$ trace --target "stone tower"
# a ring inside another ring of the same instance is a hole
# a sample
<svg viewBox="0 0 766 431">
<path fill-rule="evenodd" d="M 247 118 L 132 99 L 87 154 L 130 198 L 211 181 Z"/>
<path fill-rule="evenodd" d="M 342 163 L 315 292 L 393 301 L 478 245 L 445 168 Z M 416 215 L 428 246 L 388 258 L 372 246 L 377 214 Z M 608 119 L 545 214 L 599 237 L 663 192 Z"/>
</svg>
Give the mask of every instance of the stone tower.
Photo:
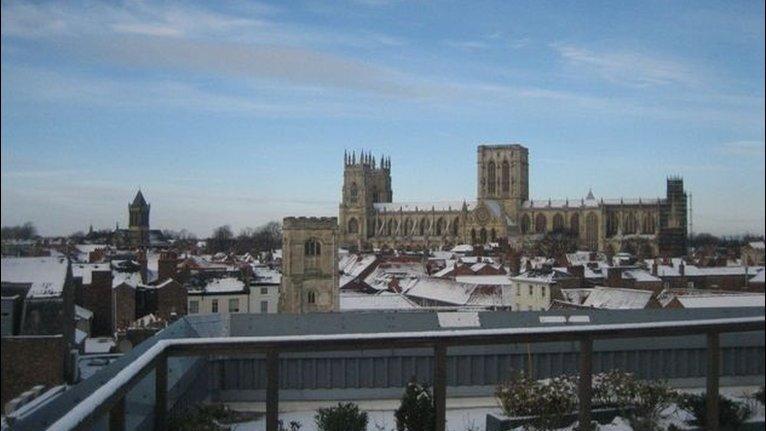
<svg viewBox="0 0 766 431">
<path fill-rule="evenodd" d="M 507 214 L 514 220 L 518 220 L 518 214 L 522 204 L 529 199 L 529 193 L 528 148 L 517 144 L 510 145 L 479 145 L 477 152 L 477 192 L 478 200 L 496 200 L 501 202 Z"/>
<path fill-rule="evenodd" d="M 361 152 L 358 159 L 356 153 L 344 154 L 344 177 L 341 203 L 339 208 L 341 241 L 342 245 L 360 248 L 364 248 L 364 242 L 373 234 L 374 224 L 372 207 L 374 203 L 391 203 L 393 196 L 391 185 L 391 166 L 390 159 L 382 156 L 377 161 L 372 154 Z"/>
<path fill-rule="evenodd" d="M 660 254 L 667 256 L 681 256 L 686 255 L 687 249 L 688 222 L 687 215 L 687 195 L 684 189 L 684 183 L 681 177 L 672 176 L 667 179 L 666 200 L 665 205 L 661 208 L 660 219 L 660 226 L 659 248 Z"/>
<path fill-rule="evenodd" d="M 131 247 L 145 247 L 149 245 L 149 232 L 150 226 L 149 222 L 150 206 L 144 198 L 139 189 L 133 201 L 129 206 L 129 226 Z"/>
<path fill-rule="evenodd" d="M 282 282 L 279 303 L 279 312 L 284 313 L 328 312 L 340 310 L 340 300 L 337 251 L 338 247 L 337 239 L 338 221 L 335 217 L 310 218 L 302 217 L 288 217 L 283 220 L 283 241 Z"/>
</svg>

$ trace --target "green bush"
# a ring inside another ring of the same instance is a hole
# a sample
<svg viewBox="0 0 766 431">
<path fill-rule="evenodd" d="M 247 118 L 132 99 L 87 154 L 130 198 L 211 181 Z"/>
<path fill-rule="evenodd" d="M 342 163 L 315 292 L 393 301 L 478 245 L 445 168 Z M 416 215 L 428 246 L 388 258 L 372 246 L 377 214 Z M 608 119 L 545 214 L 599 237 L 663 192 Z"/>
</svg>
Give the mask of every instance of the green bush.
<svg viewBox="0 0 766 431">
<path fill-rule="evenodd" d="M 353 403 L 339 403 L 336 407 L 322 408 L 318 409 L 315 418 L 316 425 L 320 431 L 366 431 L 368 420 L 368 416 L 366 412 L 360 412 L 358 406 Z"/>
<path fill-rule="evenodd" d="M 752 413 L 751 409 L 745 403 L 731 400 L 720 395 L 718 396 L 719 410 L 719 425 L 720 429 L 726 429 L 735 430 L 739 428 Z M 707 407 L 705 394 L 687 394 L 682 397 L 680 404 L 681 407 L 693 415 L 695 419 L 694 424 L 699 426 L 706 427 Z"/>
<path fill-rule="evenodd" d="M 395 412 L 397 431 L 432 431 L 435 427 L 435 408 L 433 398 L 427 386 L 420 385 L 413 379 L 408 385 L 402 398 L 400 406 Z"/>
<path fill-rule="evenodd" d="M 577 380 L 570 376 L 562 376 L 542 381 L 533 380 L 521 372 L 514 373 L 510 380 L 498 386 L 496 390 L 496 395 L 506 416 L 536 416 L 533 425 L 539 429 L 551 429 L 567 425 L 562 423 L 564 416 L 574 411 L 576 407 Z"/>
</svg>

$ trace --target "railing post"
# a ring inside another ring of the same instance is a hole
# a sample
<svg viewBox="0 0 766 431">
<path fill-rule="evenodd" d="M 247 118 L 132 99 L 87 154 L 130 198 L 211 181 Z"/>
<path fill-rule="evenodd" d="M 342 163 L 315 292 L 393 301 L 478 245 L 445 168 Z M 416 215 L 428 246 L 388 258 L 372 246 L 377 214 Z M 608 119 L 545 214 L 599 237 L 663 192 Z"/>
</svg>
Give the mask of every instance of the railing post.
<svg viewBox="0 0 766 431">
<path fill-rule="evenodd" d="M 109 412 L 109 431 L 125 431 L 125 399 L 123 395 L 116 403 Z"/>
<path fill-rule="evenodd" d="M 266 355 L 267 384 L 266 391 L 266 431 L 278 431 L 278 416 L 279 382 L 279 355 L 277 350 L 269 350 Z"/>
<path fill-rule="evenodd" d="M 442 344 L 437 344 L 434 348 L 434 377 L 433 396 L 435 408 L 435 431 L 445 431 L 446 427 L 446 364 L 447 360 L 446 351 L 446 346 Z"/>
<path fill-rule="evenodd" d="M 579 415 L 578 413 L 579 427 L 579 431 L 586 431 L 591 429 L 591 403 L 592 381 L 592 348 L 593 340 L 589 337 L 580 338 L 579 374 L 578 391 Z"/>
<path fill-rule="evenodd" d="M 161 353 L 157 358 L 157 361 L 155 367 L 155 400 L 154 423 L 154 429 L 158 431 L 162 431 L 166 429 L 167 403 L 168 369 L 168 357 L 165 353 Z"/>
<path fill-rule="evenodd" d="M 717 431 L 719 423 L 719 404 L 718 400 L 719 390 L 720 345 L 719 344 L 719 333 L 710 331 L 707 335 L 707 361 L 706 410 L 706 429 L 713 431 Z"/>
</svg>

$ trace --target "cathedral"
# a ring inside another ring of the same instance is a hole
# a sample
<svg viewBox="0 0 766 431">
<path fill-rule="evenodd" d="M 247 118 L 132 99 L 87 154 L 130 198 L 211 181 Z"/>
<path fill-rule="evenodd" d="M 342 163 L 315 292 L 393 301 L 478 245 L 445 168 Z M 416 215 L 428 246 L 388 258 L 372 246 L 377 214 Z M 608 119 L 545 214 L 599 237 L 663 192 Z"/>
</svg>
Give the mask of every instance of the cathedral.
<svg viewBox="0 0 766 431">
<path fill-rule="evenodd" d="M 637 244 L 650 248 L 653 255 L 677 256 L 686 254 L 687 222 L 687 199 L 682 179 L 677 177 L 668 178 L 665 198 L 597 199 L 592 192 L 580 199 L 553 200 L 537 200 L 529 198 L 529 150 L 520 144 L 507 145 L 480 145 L 477 150 L 477 197 L 475 201 L 461 201 L 450 203 L 394 203 L 391 185 L 391 160 L 384 157 L 378 159 L 366 153 L 345 155 L 342 199 L 339 210 L 339 239 L 341 245 L 357 249 L 388 248 L 407 250 L 445 248 L 460 244 L 484 244 L 506 240 L 514 247 L 520 247 L 528 241 L 533 241 L 553 232 L 566 232 L 574 238 L 581 249 L 609 252 L 629 251 Z"/>
</svg>

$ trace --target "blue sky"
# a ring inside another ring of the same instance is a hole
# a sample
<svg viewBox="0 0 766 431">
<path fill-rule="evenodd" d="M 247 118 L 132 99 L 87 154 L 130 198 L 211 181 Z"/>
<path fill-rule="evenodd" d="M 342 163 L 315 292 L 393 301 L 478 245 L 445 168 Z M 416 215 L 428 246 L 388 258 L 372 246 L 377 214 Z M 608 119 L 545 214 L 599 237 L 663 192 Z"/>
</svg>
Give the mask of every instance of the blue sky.
<svg viewBox="0 0 766 431">
<path fill-rule="evenodd" d="M 764 231 L 764 2 L 641 1 L 631 2 L 482 2 L 361 0 L 357 1 L 256 3 L 252 2 L 2 2 L 2 225 L 32 220 L 45 235 L 127 224 L 127 205 L 140 186 L 152 206 L 152 227 L 189 230 L 205 236 L 217 225 L 253 226 L 288 215 L 335 215 L 340 197 L 343 149 L 365 149 L 391 156 L 395 201 L 474 200 L 476 145 L 483 143 L 521 143 L 529 148 L 532 198 L 582 198 L 590 188 L 601 197 L 655 197 L 663 195 L 666 175 L 682 174 L 693 197 L 695 230 L 724 234 Z"/>
</svg>

